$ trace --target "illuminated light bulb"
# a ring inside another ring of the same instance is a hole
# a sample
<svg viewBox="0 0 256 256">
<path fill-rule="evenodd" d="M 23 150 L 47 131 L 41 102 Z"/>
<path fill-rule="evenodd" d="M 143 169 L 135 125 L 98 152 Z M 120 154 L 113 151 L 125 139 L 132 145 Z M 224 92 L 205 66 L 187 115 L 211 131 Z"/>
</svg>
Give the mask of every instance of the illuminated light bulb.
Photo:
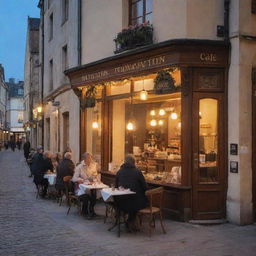
<svg viewBox="0 0 256 256">
<path fill-rule="evenodd" d="M 164 116 L 166 113 L 164 109 L 160 109 L 159 111 L 159 115 L 162 116 Z"/>
<path fill-rule="evenodd" d="M 157 125 L 157 121 L 154 119 L 150 121 L 150 125 L 153 126 L 153 127 Z"/>
<path fill-rule="evenodd" d="M 140 93 L 140 99 L 143 100 L 147 100 L 148 98 L 148 92 L 147 91 L 143 89 Z"/>
<path fill-rule="evenodd" d="M 162 126 L 164 123 L 164 121 L 163 120 L 159 120 L 158 123 L 158 125 Z"/>
<path fill-rule="evenodd" d="M 131 131 L 134 130 L 134 124 L 132 122 L 128 122 L 127 126 L 127 130 Z"/>
<path fill-rule="evenodd" d="M 177 113 L 173 112 L 172 114 L 171 112 L 171 119 L 176 120 L 178 117 Z"/>
<path fill-rule="evenodd" d="M 150 113 L 151 116 L 155 116 L 156 115 L 156 111 L 155 110 L 151 110 Z"/>
<path fill-rule="evenodd" d="M 94 121 L 92 124 L 92 128 L 97 129 L 99 128 L 99 125 L 97 121 Z"/>
<path fill-rule="evenodd" d="M 178 128 L 181 128 L 181 122 L 178 123 Z"/>
</svg>

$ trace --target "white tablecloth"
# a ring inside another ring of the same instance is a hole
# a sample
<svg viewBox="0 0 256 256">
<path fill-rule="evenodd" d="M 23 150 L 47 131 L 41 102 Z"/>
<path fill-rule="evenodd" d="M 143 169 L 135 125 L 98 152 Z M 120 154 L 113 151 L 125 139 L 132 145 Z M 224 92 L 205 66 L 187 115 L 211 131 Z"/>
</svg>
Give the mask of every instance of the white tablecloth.
<svg viewBox="0 0 256 256">
<path fill-rule="evenodd" d="M 45 174 L 44 177 L 46 180 L 47 178 L 50 185 L 54 185 L 56 182 L 56 174 L 52 173 L 54 174 Z"/>
<path fill-rule="evenodd" d="M 112 188 L 106 188 L 101 190 L 101 194 L 104 201 L 109 201 L 111 200 L 113 196 L 117 196 L 128 195 L 136 194 L 137 193 L 132 191 L 129 189 L 121 190 L 115 189 L 113 192 Z"/>
<path fill-rule="evenodd" d="M 86 184 L 79 184 L 79 191 L 78 189 L 77 193 L 79 196 L 87 193 L 87 194 L 89 193 L 91 189 L 93 189 L 97 190 L 97 198 L 98 198 L 102 195 L 99 193 L 99 189 L 100 190 L 104 188 L 108 188 L 108 185 L 107 185 L 103 183 L 97 183 L 93 184 L 90 184 L 92 185 Z"/>
</svg>

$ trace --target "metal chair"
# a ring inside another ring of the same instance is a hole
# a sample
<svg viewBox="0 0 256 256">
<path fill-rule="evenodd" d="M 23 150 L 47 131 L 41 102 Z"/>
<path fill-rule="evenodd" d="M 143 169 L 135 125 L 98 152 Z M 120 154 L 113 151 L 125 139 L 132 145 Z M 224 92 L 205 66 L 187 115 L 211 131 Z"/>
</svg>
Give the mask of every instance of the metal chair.
<svg viewBox="0 0 256 256">
<path fill-rule="evenodd" d="M 153 228 L 155 228 L 155 222 L 156 216 L 159 216 L 160 220 L 161 227 L 164 234 L 166 234 L 165 227 L 164 229 L 163 222 L 162 211 L 163 191 L 164 191 L 163 187 L 158 187 L 160 188 L 157 188 L 146 191 L 146 195 L 149 199 L 149 207 L 139 210 L 138 215 L 138 216 L 140 220 L 140 225 L 142 225 L 142 218 L 143 216 L 147 216 L 149 220 L 149 235 L 151 236 L 152 227 Z"/>
</svg>

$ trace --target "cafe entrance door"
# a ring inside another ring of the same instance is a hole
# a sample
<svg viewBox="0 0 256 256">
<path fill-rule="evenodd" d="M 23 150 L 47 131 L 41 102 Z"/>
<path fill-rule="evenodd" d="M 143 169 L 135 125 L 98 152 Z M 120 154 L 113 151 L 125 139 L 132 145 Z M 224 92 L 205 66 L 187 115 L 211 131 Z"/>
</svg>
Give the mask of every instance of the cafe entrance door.
<svg viewBox="0 0 256 256">
<path fill-rule="evenodd" d="M 225 146 L 224 132 L 225 130 L 224 109 L 224 94 L 216 92 L 212 93 L 193 92 L 193 106 L 192 151 L 192 171 L 193 169 L 192 178 L 193 189 L 192 194 L 192 216 L 194 220 L 199 220 L 220 219 L 225 217 L 225 195 L 226 191 L 225 181 L 226 177 L 225 173 L 225 154 L 224 150 Z"/>
</svg>

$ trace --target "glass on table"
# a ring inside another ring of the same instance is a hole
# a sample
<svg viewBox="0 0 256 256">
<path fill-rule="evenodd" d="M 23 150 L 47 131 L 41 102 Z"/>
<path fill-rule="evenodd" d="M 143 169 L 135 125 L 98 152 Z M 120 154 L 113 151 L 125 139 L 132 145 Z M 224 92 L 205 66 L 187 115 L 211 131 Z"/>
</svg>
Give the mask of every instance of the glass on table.
<svg viewBox="0 0 256 256">
<path fill-rule="evenodd" d="M 112 183 L 110 186 L 112 191 L 116 190 L 115 189 L 115 185 Z"/>
</svg>

